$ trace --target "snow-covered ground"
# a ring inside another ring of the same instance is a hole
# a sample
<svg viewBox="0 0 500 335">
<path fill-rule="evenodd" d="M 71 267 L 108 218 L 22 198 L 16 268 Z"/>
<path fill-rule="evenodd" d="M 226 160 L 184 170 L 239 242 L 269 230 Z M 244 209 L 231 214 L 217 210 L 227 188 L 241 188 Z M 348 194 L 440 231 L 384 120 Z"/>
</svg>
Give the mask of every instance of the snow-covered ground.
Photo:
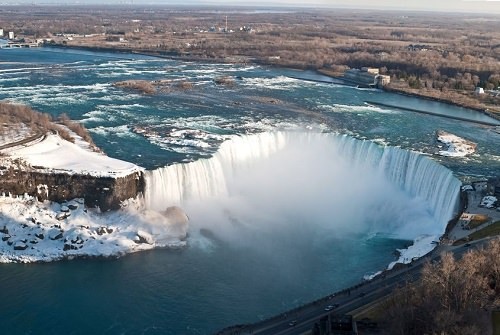
<svg viewBox="0 0 500 335">
<path fill-rule="evenodd" d="M 4 125 L 2 130 L 0 133 L 0 147 L 14 142 L 20 141 L 31 136 L 35 135 L 32 129 L 22 123 L 17 124 L 9 124 L 8 126 Z"/>
<path fill-rule="evenodd" d="M 483 197 L 479 206 L 482 207 L 491 208 L 489 209 L 494 208 L 494 207 L 498 200 L 495 196 L 486 196 L 484 197 Z"/>
<path fill-rule="evenodd" d="M 128 199 L 120 210 L 104 213 L 85 208 L 84 199 L 75 199 L 67 203 L 39 202 L 34 198 L 27 196 L 15 198 L 2 196 L 0 200 L 0 262 L 26 262 L 49 261 L 78 257 L 93 256 L 119 256 L 127 253 L 159 247 L 178 247 L 184 245 L 188 227 L 186 215 L 179 208 L 169 208 L 165 213 L 144 209 L 142 199 Z M 3 149 L 4 161 L 13 161 L 18 158 L 40 171 L 48 173 L 61 173 L 91 175 L 97 177 L 123 177 L 143 169 L 135 164 L 112 158 L 98 152 L 74 133 L 70 132 L 75 138 L 75 144 L 62 139 L 59 135 L 49 133 L 31 142 Z M 10 136 L 5 137 L 7 143 L 12 143 L 27 137 L 27 131 L 16 137 Z"/>
<path fill-rule="evenodd" d="M 414 244 L 410 246 L 406 249 L 398 249 L 400 256 L 398 260 L 393 262 L 389 264 L 388 269 L 392 269 L 396 263 L 400 263 L 407 264 L 411 263 L 413 260 L 421 257 L 432 251 L 437 245 L 436 241 L 439 241 L 439 236 L 433 235 L 423 235 L 418 237 L 414 240 Z"/>
<path fill-rule="evenodd" d="M 28 197 L 22 198 L 0 197 L 0 263 L 49 261 L 89 256 L 118 256 L 128 253 L 160 247 L 177 247 L 184 246 L 188 227 L 188 218 L 180 208 L 173 207 L 162 213 L 144 209 L 139 200 L 129 200 L 121 210 L 101 214 L 84 208 L 83 199 L 75 199 L 67 203 L 61 204 L 49 202 L 37 202 L 34 198 Z"/>
<path fill-rule="evenodd" d="M 442 131 L 438 131 L 437 136 L 437 140 L 447 146 L 447 150 L 439 150 L 439 155 L 445 156 L 458 157 L 463 157 L 471 154 L 475 152 L 476 148 L 476 144 L 472 142 L 447 132 Z"/>
<path fill-rule="evenodd" d="M 56 172 L 61 173 L 91 175 L 97 177 L 123 177 L 143 169 L 135 164 L 112 158 L 100 153 L 95 152 L 78 144 L 74 144 L 63 139 L 56 134 L 47 134 L 46 136 L 28 144 L 13 147 L 2 150 L 2 153 L 6 154 L 12 158 L 20 158 L 35 167 L 43 167 L 45 172 L 52 173 Z"/>
</svg>

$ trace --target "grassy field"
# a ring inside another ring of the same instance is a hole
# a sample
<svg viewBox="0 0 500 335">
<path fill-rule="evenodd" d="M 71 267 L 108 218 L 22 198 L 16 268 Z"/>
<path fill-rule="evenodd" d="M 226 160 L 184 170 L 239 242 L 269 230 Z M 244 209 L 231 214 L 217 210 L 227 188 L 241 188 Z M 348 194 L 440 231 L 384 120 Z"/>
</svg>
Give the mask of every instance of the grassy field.
<svg viewBox="0 0 500 335">
<path fill-rule="evenodd" d="M 498 221 L 488 226 L 469 235 L 471 240 L 476 240 L 492 236 L 500 235 L 500 221 Z"/>
</svg>

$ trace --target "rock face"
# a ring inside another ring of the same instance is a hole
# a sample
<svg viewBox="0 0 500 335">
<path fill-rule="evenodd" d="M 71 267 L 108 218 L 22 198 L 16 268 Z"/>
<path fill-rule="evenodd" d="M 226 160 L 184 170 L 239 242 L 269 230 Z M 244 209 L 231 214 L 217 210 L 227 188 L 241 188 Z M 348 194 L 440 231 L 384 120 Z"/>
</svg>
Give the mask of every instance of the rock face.
<svg viewBox="0 0 500 335">
<path fill-rule="evenodd" d="M 26 194 L 38 198 L 39 201 L 46 200 L 61 202 L 75 198 L 84 198 L 86 206 L 91 207 L 98 207 L 103 211 L 118 209 L 122 201 L 131 198 L 135 197 L 144 190 L 144 180 L 142 172 L 136 172 L 124 177 L 113 178 L 111 177 L 96 177 L 88 175 L 73 175 L 61 173 L 44 173 L 33 171 L 29 171 L 9 169 L 0 169 L 0 193 L 16 195 L 22 195 Z"/>
<path fill-rule="evenodd" d="M 170 228 L 170 233 L 176 236 L 182 240 L 186 238 L 189 219 L 187 215 L 181 207 L 175 206 L 170 206 L 165 211 L 161 213 L 168 221 Z"/>
<path fill-rule="evenodd" d="M 176 225 L 185 225 L 188 223 L 189 219 L 183 209 L 177 206 L 171 206 L 166 209 L 162 214 L 168 219 L 171 224 Z"/>
</svg>

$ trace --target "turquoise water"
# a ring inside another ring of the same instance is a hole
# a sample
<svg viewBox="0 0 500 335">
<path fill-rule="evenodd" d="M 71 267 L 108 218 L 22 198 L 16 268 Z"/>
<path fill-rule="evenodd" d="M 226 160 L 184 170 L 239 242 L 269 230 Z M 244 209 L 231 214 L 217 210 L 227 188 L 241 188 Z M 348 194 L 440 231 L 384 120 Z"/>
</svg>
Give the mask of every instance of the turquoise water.
<svg viewBox="0 0 500 335">
<path fill-rule="evenodd" d="M 463 159 L 450 159 L 435 157 L 459 175 L 493 175 L 500 162 L 498 151 L 499 136 L 489 127 L 427 115 L 367 106 L 364 101 L 377 101 L 445 114 L 451 114 L 474 119 L 492 120 L 481 113 L 440 103 L 372 90 L 290 79 L 288 76 L 325 79 L 313 73 L 246 65 L 192 63 L 127 54 L 113 54 L 43 48 L 27 50 L 20 49 L 2 50 L 1 58 L 4 62 L 0 68 L 0 98 L 26 103 L 39 110 L 57 116 L 64 112 L 74 119 L 82 121 L 91 131 L 95 141 L 108 155 L 134 162 L 147 168 L 153 168 L 176 162 L 193 160 L 213 154 L 226 135 L 258 132 L 271 129 L 311 126 L 323 129 L 331 129 L 395 146 L 430 154 L 437 152 L 435 133 L 440 128 L 478 143 L 477 155 Z M 185 79 L 194 83 L 194 89 L 150 96 L 113 87 L 114 82 L 129 79 Z M 241 78 L 233 87 L 221 87 L 214 84 L 212 79 L 223 74 Z M 125 149 L 122 142 L 133 143 Z M 187 131 L 176 136 L 175 131 Z"/>
<path fill-rule="evenodd" d="M 488 127 L 444 118 L 366 106 L 363 101 L 370 100 L 480 119 L 487 118 L 480 113 L 438 103 L 383 92 L 293 79 L 288 77 L 304 76 L 310 79 L 321 79 L 317 74 L 247 65 L 204 64 L 126 54 L 99 53 L 56 49 L 14 49 L 0 51 L 0 98 L 28 104 L 39 110 L 56 116 L 66 113 L 89 128 L 96 143 L 110 156 L 131 161 L 150 169 L 181 162 L 187 162 L 212 155 L 224 140 L 234 134 L 248 134 L 276 129 L 296 129 L 307 128 L 344 133 L 427 154 L 451 169 L 458 176 L 489 176 L 500 171 L 500 136 Z M 232 324 L 256 321 L 358 282 L 364 274 L 379 270 L 395 259 L 394 250 L 408 245 L 408 241 L 385 235 L 367 235 L 364 231 L 343 235 L 334 230 L 295 222 L 286 230 L 271 229 L 258 237 L 255 231 L 241 231 L 238 237 L 250 242 L 238 243 L 214 236 L 205 237 L 198 231 L 191 230 L 187 248 L 178 250 L 156 250 L 109 260 L 81 260 L 29 265 L 5 264 L 0 266 L 0 321 L 7 334 L 138 334 L 207 334 Z M 168 92 L 151 96 L 116 88 L 111 84 L 125 79 L 186 79 L 194 83 L 193 90 Z M 477 153 L 467 158 L 446 158 L 433 155 L 438 149 L 434 134 L 439 128 L 478 143 Z M 212 79 L 223 74 L 239 77 L 232 87 L 215 86 Z"/>
</svg>

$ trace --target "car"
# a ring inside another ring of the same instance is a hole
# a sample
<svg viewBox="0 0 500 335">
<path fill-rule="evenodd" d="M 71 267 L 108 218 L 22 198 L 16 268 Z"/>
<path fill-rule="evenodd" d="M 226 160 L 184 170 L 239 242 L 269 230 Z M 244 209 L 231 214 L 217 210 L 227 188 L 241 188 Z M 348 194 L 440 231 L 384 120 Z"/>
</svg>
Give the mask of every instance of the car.
<svg viewBox="0 0 500 335">
<path fill-rule="evenodd" d="M 294 327 L 292 326 L 296 326 L 297 322 L 297 320 L 292 320 L 289 324 L 289 326 Z"/>
<path fill-rule="evenodd" d="M 469 247 L 472 245 L 470 243 L 466 243 L 465 242 L 464 247 Z"/>
<path fill-rule="evenodd" d="M 338 303 L 333 304 L 329 305 L 324 308 L 325 311 L 330 311 L 340 306 Z"/>
<path fill-rule="evenodd" d="M 367 294 L 365 292 L 361 292 L 358 296 L 361 297 L 363 297 Z"/>
</svg>

